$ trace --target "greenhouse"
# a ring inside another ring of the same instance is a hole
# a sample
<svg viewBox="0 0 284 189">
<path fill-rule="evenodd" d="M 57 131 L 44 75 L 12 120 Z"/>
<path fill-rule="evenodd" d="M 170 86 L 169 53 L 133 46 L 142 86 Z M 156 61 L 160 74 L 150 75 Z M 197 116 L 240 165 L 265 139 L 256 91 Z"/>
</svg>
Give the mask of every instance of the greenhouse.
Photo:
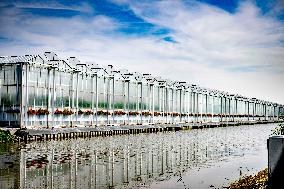
<svg viewBox="0 0 284 189">
<path fill-rule="evenodd" d="M 203 88 L 186 82 L 173 81 L 145 73 L 130 72 L 124 69 L 115 69 L 112 65 L 104 66 L 83 63 L 74 57 L 64 60 L 60 59 L 54 52 L 47 52 L 42 55 L 33 55 L 0 57 L 0 126 L 5 127 L 19 127 L 23 128 L 38 127 L 46 128 L 59 127 L 89 126 L 126 125 L 169 124 L 185 123 L 208 122 L 237 121 L 264 120 L 274 120 L 279 119 L 279 115 L 283 110 L 283 105 L 215 90 Z"/>
</svg>

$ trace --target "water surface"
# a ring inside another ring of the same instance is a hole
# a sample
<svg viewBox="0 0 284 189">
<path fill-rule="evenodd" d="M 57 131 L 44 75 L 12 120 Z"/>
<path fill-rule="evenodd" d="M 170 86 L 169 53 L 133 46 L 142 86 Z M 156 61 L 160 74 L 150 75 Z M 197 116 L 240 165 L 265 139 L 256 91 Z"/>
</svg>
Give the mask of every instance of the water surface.
<svg viewBox="0 0 284 189">
<path fill-rule="evenodd" d="M 267 156 L 266 141 L 276 124 L 267 124 L 265 125 L 253 125 L 172 132 L 130 135 L 59 141 L 33 142 L 19 149 L 12 147 L 5 149 L 1 148 L 0 179 L 0 188 L 91 188 L 224 188 L 231 182 L 246 174 L 253 174 L 267 167 Z"/>
</svg>

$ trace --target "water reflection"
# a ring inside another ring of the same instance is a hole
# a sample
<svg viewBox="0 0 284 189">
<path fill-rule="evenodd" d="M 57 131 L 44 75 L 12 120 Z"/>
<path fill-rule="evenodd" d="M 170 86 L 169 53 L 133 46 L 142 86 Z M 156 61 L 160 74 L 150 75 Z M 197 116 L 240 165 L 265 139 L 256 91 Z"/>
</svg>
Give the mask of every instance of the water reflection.
<svg viewBox="0 0 284 189">
<path fill-rule="evenodd" d="M 21 153 L 22 152 L 18 150 L 18 146 L 16 145 L 8 145 L 0 143 L 0 188 L 21 188 L 20 184 L 23 183 L 20 181 L 21 169 L 24 165 L 20 165 Z"/>
<path fill-rule="evenodd" d="M 19 168 L 13 170 L 1 163 L 0 188 L 13 188 L 17 187 L 26 188 L 124 188 L 151 187 L 152 183 L 170 180 L 172 177 L 179 176 L 190 169 L 198 169 L 202 167 L 209 167 L 218 162 L 227 161 L 235 157 L 245 156 L 249 154 L 261 154 L 265 156 L 266 139 L 275 124 L 268 125 L 260 125 L 220 128 L 163 133 L 131 135 L 93 138 L 88 140 L 80 139 L 76 140 L 54 141 L 28 144 L 26 147 L 14 152 L 9 151 L 1 154 L 2 159 L 4 156 L 10 158 L 9 162 L 14 162 Z M 12 183 L 8 183 L 6 178 L 12 180 Z M 17 161 L 12 160 L 14 157 Z"/>
</svg>

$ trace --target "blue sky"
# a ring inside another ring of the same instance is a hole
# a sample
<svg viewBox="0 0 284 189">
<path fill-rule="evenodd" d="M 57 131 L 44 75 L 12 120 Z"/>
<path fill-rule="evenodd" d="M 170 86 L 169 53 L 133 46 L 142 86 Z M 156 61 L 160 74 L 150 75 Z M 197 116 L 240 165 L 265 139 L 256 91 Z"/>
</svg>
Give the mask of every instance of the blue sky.
<svg viewBox="0 0 284 189">
<path fill-rule="evenodd" d="M 100 65 L 111 64 L 118 68 L 126 68 L 132 71 L 137 71 L 175 80 L 185 81 L 203 86 L 278 102 L 284 103 L 284 90 L 282 85 L 284 77 L 284 3 L 280 0 L 249 0 L 245 1 L 233 0 L 165 0 L 161 1 L 147 0 L 123 0 L 61 1 L 56 0 L 48 1 L 0 1 L 0 55 L 40 54 L 46 51 L 55 51 L 60 57 L 65 58 L 76 56 L 83 61 L 94 61 Z"/>
</svg>

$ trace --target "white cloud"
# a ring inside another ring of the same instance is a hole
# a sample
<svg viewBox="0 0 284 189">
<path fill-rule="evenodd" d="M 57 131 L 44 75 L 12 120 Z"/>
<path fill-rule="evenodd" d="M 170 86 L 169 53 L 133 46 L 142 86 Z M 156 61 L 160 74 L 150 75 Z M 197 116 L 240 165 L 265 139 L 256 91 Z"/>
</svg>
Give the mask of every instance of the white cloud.
<svg viewBox="0 0 284 189">
<path fill-rule="evenodd" d="M 54 9 L 67 10 L 78 11 L 87 13 L 91 13 L 93 12 L 93 8 L 88 4 L 83 2 L 78 5 L 71 5 L 67 6 L 55 1 L 49 2 L 41 2 L 35 1 L 33 2 L 16 2 L 12 4 L 18 8 L 24 8 L 41 9 Z"/>
<path fill-rule="evenodd" d="M 19 8 L 14 8 L 14 13 L 4 12 L 0 18 L 0 22 L 4 27 L 0 28 L 1 34 L 10 40 L 0 44 L 0 54 L 5 55 L 40 53 L 44 51 L 55 51 L 60 57 L 77 56 L 80 60 L 93 61 L 99 64 L 111 64 L 119 68 L 126 68 L 132 71 L 139 71 L 145 73 L 150 73 L 174 80 L 186 81 L 208 87 L 282 103 L 284 103 L 284 90 L 283 86 L 284 76 L 284 50 L 282 42 L 284 38 L 283 24 L 272 18 L 261 15 L 255 5 L 247 2 L 240 5 L 236 13 L 232 14 L 220 9 L 201 3 L 193 3 L 187 6 L 181 1 L 161 1 L 145 3 L 135 3 L 124 0 L 118 3 L 129 3 L 129 7 L 134 11 L 136 15 L 153 24 L 169 28 L 174 32 L 170 34 L 178 43 L 171 43 L 161 40 L 156 36 L 131 36 L 114 32 L 122 25 L 112 19 L 103 15 L 86 18 L 78 16 L 70 18 L 43 17 L 24 14 Z"/>
</svg>

